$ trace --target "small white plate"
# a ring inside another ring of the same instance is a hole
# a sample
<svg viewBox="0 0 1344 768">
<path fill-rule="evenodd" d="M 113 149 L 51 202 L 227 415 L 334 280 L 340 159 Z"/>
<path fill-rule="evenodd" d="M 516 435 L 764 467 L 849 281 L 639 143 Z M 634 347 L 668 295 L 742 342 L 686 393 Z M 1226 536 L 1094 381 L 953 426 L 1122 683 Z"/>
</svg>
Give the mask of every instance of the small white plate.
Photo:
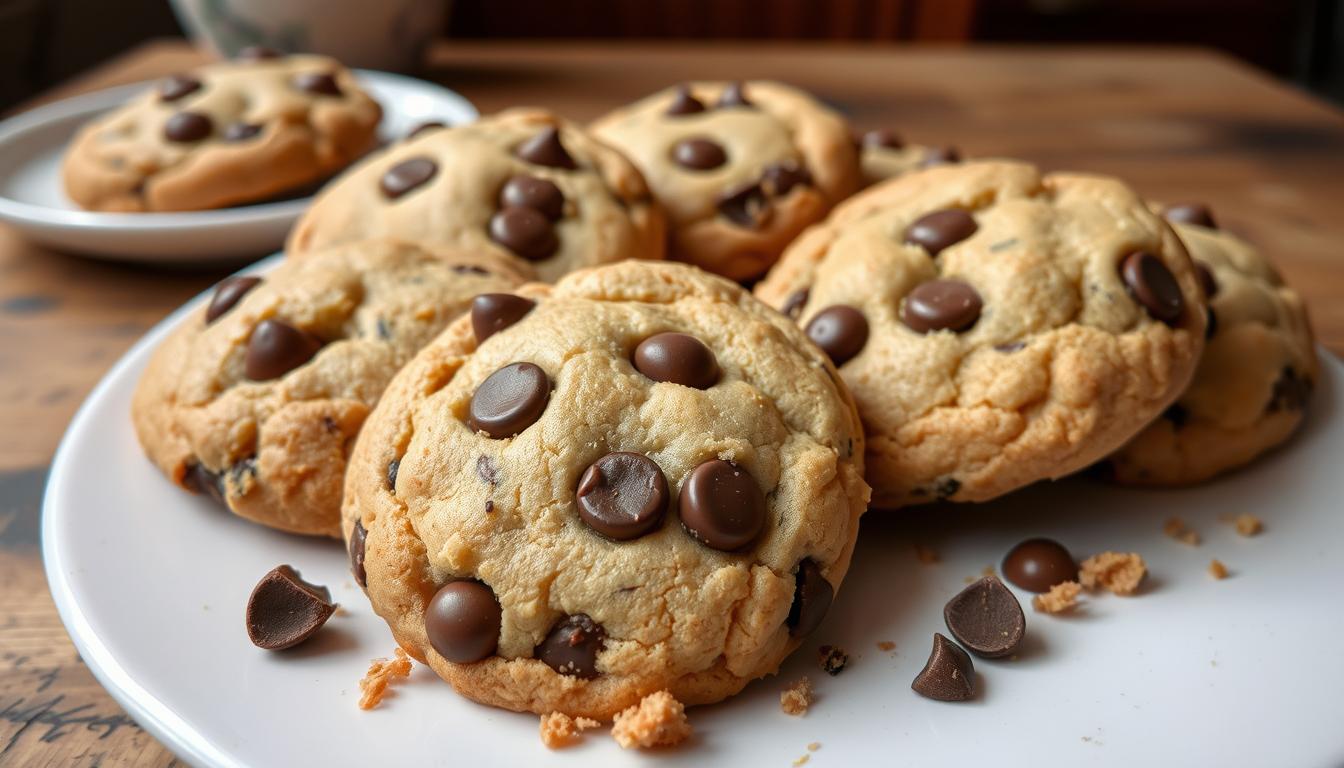
<svg viewBox="0 0 1344 768">
<path fill-rule="evenodd" d="M 1252 469 L 1198 489 L 1151 493 L 1073 481 L 1044 484 L 992 504 L 867 518 L 852 571 L 824 625 L 780 671 L 724 704 L 691 710 L 693 742 L 649 757 L 664 764 L 787 766 L 819 741 L 812 766 L 1260 765 L 1337 766 L 1344 763 L 1338 703 L 1344 660 L 1333 643 L 1343 635 L 1344 487 L 1338 460 L 1344 453 L 1344 365 L 1329 355 L 1302 435 Z M 628 765 L 631 761 L 603 731 L 590 732 L 577 748 L 550 753 L 539 743 L 537 718 L 471 704 L 421 665 L 375 711 L 358 710 L 358 683 L 371 657 L 391 655 L 393 640 L 352 581 L 341 545 L 268 532 L 169 485 L 140 453 L 127 415 L 131 394 L 151 350 L 184 315 L 180 311 L 152 331 L 115 366 L 81 408 L 58 451 L 48 483 L 42 530 L 47 575 L 62 618 L 91 670 L 137 721 L 184 759 L 202 766 L 387 765 Z M 908 688 L 925 661 L 946 600 L 1024 537 L 1052 535 L 1082 554 L 1108 549 L 1140 552 L 1150 564 L 1150 578 L 1139 597 L 1091 597 L 1075 617 L 1054 619 L 1028 610 L 1028 639 L 1016 661 L 976 661 L 979 694 L 967 704 L 923 700 Z M 305 646 L 281 654 L 249 645 L 242 616 L 254 581 L 282 562 L 330 589 L 345 609 Z M 781 713 L 778 691 L 805 673 L 817 684 L 818 700 L 805 718 Z M 834 643 L 850 652 L 850 666 L 834 678 L 818 670 L 815 648 Z M 1205 537 L 1201 547 L 1188 547 L 1161 534 L 1164 519 L 1178 514 Z M 1221 517 L 1249 511 L 1266 520 L 1267 530 L 1255 538 L 1240 538 Z M 915 541 L 935 547 L 942 562 L 923 566 L 913 554 Z M 1214 556 L 1229 565 L 1231 578 L 1215 582 L 1205 571 Z M 896 642 L 894 654 L 878 650 L 878 641 Z"/>
<path fill-rule="evenodd" d="M 106 213 L 81 210 L 65 196 L 61 179 L 61 159 L 68 143 L 80 127 L 103 112 L 116 108 L 153 84 L 139 83 L 82 95 L 31 110 L 0 123 L 0 220 L 44 246 L 99 258 L 152 263 L 198 264 L 237 261 L 242 257 L 252 258 L 279 249 L 292 224 L 311 201 L 311 197 L 207 211 L 152 213 Z M 430 119 L 456 125 L 476 119 L 478 111 L 460 95 L 436 84 L 388 73 L 356 69 L 360 82 L 385 109 L 378 133 L 383 141 L 399 140 L 415 125 Z"/>
</svg>

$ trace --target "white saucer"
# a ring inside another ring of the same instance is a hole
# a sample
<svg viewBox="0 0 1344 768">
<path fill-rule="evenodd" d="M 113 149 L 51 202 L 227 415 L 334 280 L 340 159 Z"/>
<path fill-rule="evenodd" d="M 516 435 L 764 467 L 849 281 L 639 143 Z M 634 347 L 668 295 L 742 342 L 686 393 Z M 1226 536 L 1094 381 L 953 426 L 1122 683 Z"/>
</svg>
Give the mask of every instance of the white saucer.
<svg viewBox="0 0 1344 768">
<path fill-rule="evenodd" d="M 987 505 L 866 518 L 853 568 L 824 624 L 773 678 L 755 682 L 734 700 L 689 712 L 696 735 L 687 746 L 647 756 L 648 762 L 671 765 L 787 766 L 820 742 L 807 767 L 884 765 L 1321 766 L 1344 764 L 1338 702 L 1344 659 L 1333 643 L 1344 634 L 1341 564 L 1344 560 L 1344 484 L 1338 461 L 1344 454 L 1344 365 L 1327 353 L 1322 380 L 1298 439 L 1250 469 L 1201 488 L 1164 492 L 1125 490 L 1077 480 L 1039 486 Z M 113 368 L 80 409 L 56 455 L 44 501 L 42 537 L 48 579 L 64 623 L 93 673 L 139 723 L 185 760 L 201 766 L 470 765 L 626 766 L 639 761 L 599 730 L 574 749 L 549 753 L 538 741 L 538 718 L 479 706 L 461 698 L 421 664 L 375 711 L 358 710 L 359 682 L 371 657 L 390 655 L 395 643 L 349 575 L 347 556 L 340 544 L 279 534 L 245 522 L 170 485 L 140 453 L 127 415 L 132 391 L 152 349 L 184 315 L 179 312 L 154 329 Z M 1107 549 L 1141 552 L 1150 565 L 1150 581 L 1136 597 L 1097 596 L 1070 618 L 1045 617 L 1027 608 L 1028 638 L 1017 660 L 976 661 L 978 697 L 960 705 L 923 700 L 909 689 L 942 625 L 943 603 L 1022 538 L 1055 536 L 1081 555 Z M 329 588 L 345 609 L 305 646 L 280 654 L 249 645 L 243 611 L 253 583 L 281 562 Z M 795 719 L 780 712 L 779 690 L 806 673 L 820 695 L 808 715 Z M 834 678 L 818 670 L 815 648 L 835 643 L 851 653 L 850 666 Z M 1162 523 L 1177 514 L 1204 536 L 1201 547 L 1189 547 L 1162 535 Z M 1264 519 L 1268 530 L 1254 538 L 1239 537 L 1221 517 L 1249 511 Z M 912 552 L 915 541 L 935 547 L 943 561 L 924 566 Z M 1205 570 L 1215 556 L 1229 565 L 1231 578 L 1215 582 Z M 896 643 L 895 654 L 878 649 L 880 640 Z"/>
<path fill-rule="evenodd" d="M 0 123 L 0 219 L 42 245 L 98 258 L 154 263 L 237 262 L 241 257 L 253 258 L 280 248 L 290 227 L 310 202 L 312 197 L 209 211 L 161 213 L 102 213 L 81 210 L 64 195 L 59 171 L 63 152 L 78 128 L 99 114 L 117 107 L 153 84 L 139 83 L 82 95 L 31 110 Z M 389 141 L 401 138 L 414 126 L 429 119 L 455 124 L 473 121 L 479 112 L 461 95 L 435 84 L 390 73 L 356 70 L 358 78 L 385 110 L 379 129 L 380 138 Z"/>
</svg>

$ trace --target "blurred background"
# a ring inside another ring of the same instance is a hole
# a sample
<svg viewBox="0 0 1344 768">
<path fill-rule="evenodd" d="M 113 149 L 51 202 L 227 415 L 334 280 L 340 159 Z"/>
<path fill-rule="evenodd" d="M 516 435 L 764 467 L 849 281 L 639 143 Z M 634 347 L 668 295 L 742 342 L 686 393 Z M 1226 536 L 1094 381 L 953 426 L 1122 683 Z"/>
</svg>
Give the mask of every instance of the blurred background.
<svg viewBox="0 0 1344 768">
<path fill-rule="evenodd" d="M 1344 17 L 1344 0 L 452 0 L 448 14 L 402 15 L 409 23 L 441 26 L 441 37 L 478 39 L 553 39 L 557 38 L 866 41 L 873 44 L 928 43 L 1096 44 L 1197 45 L 1215 48 L 1338 103 L 1344 103 Z M 29 96 L 150 39 L 184 36 L 183 26 L 168 0 L 0 0 L 0 112 L 9 109 Z M 175 5 L 195 7 L 197 13 L 227 13 L 229 0 L 180 0 Z M 403 9 L 425 5 L 424 0 L 403 0 Z M 366 0 L 393 8 L 397 0 Z M 293 0 L 271 0 L 277 6 Z"/>
</svg>

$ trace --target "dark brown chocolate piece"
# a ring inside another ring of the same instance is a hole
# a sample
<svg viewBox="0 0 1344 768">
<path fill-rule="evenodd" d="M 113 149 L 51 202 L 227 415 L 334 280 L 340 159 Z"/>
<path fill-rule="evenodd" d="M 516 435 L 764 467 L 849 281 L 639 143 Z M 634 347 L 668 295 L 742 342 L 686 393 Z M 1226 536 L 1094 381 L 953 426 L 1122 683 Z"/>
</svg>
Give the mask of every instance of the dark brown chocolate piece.
<svg viewBox="0 0 1344 768">
<path fill-rule="evenodd" d="M 999 658 L 1016 652 L 1025 634 L 1025 618 L 1017 598 L 994 576 L 986 576 L 962 590 L 945 605 L 944 614 L 946 625 L 956 639 L 968 650 L 984 658 Z"/>
<path fill-rule="evenodd" d="M 246 608 L 246 624 L 249 637 L 255 646 L 268 650 L 282 650 L 304 642 L 317 632 L 330 617 L 336 608 L 326 587 L 306 582 L 290 565 L 280 565 L 269 572 L 258 582 L 251 594 Z"/>
<path fill-rule="evenodd" d="M 973 663 L 968 653 L 940 633 L 934 633 L 931 654 L 924 668 L 913 681 L 911 686 L 914 691 L 925 697 L 941 701 L 965 701 L 974 696 L 974 674 Z"/>
<path fill-rule="evenodd" d="M 1034 538 L 1023 541 L 1012 548 L 1003 560 L 1001 571 L 1007 580 L 1020 588 L 1037 593 L 1048 592 L 1054 585 L 1067 581 L 1076 581 L 1078 577 L 1078 566 L 1069 551 L 1059 542 L 1046 538 Z"/>
</svg>

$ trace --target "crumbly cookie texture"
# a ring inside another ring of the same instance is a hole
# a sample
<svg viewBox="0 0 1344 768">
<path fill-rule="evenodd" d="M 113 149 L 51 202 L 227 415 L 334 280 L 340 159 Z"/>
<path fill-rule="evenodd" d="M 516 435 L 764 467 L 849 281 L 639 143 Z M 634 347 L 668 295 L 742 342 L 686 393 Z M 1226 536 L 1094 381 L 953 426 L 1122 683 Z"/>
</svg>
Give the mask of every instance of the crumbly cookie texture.
<svg viewBox="0 0 1344 768">
<path fill-rule="evenodd" d="M 859 157 L 846 121 L 838 114 L 799 90 L 774 82 L 752 81 L 744 83 L 700 82 L 669 88 L 604 116 L 593 124 L 593 131 L 628 155 L 642 170 L 656 197 L 668 212 L 671 228 L 671 257 L 739 281 L 761 276 L 802 229 L 821 219 L 832 206 L 854 192 L 860 184 Z"/>
<path fill-rule="evenodd" d="M 1173 225 L 1197 265 L 1207 271 L 1211 333 L 1193 380 L 1177 401 L 1140 434 L 1109 458 L 1114 479 L 1125 484 L 1173 486 L 1197 483 L 1246 464 L 1290 438 L 1302 420 L 1306 403 L 1320 373 L 1313 337 L 1303 301 L 1297 293 L 1285 285 L 1270 263 L 1250 244 L 1235 235 L 1211 227 L 1175 221 Z"/>
<path fill-rule="evenodd" d="M 1004 161 L 977 161 L 931 168 L 880 184 L 843 203 L 826 221 L 800 236 L 756 291 L 759 297 L 793 317 L 831 354 L 859 404 L 868 434 L 866 465 L 876 507 L 887 508 L 933 500 L 984 501 L 1040 479 L 1060 477 L 1086 467 L 1116 449 L 1170 404 L 1188 383 L 1203 345 L 1206 312 L 1194 267 L 1173 231 L 1129 188 L 1115 179 L 1071 174 L 1042 174 L 1030 164 Z"/>
<path fill-rule="evenodd" d="M 577 743 L 584 731 L 600 727 L 600 722 L 585 717 L 573 718 L 558 712 L 554 712 L 540 716 L 540 737 L 544 745 L 550 749 L 558 749 L 570 746 Z"/>
<path fill-rule="evenodd" d="M 358 703 L 360 709 L 369 710 L 379 705 L 386 694 L 388 687 L 393 680 L 408 677 L 412 668 L 412 663 L 404 650 L 397 647 L 393 659 L 379 658 L 372 661 L 364 677 L 360 680 L 361 697 Z"/>
<path fill-rule="evenodd" d="M 533 283 L 517 293 L 536 305 L 480 342 L 471 317 L 453 324 L 399 373 L 357 440 L 346 485 L 345 530 L 355 560 L 363 560 L 367 596 L 402 645 L 470 699 L 514 710 L 606 719 L 663 688 L 688 705 L 713 702 L 734 694 L 751 680 L 771 673 L 820 621 L 847 568 L 868 493 L 862 477 L 862 432 L 856 410 L 833 368 L 793 324 L 730 282 L 680 264 L 630 261 L 569 275 L 553 288 Z M 503 400 L 513 404 L 507 426 L 492 419 Z M 673 380 L 689 372 L 712 374 L 687 385 Z"/>
<path fill-rule="evenodd" d="M 782 712 L 794 716 L 802 716 L 807 712 L 814 700 L 813 686 L 809 678 L 805 676 L 796 681 L 780 693 L 780 701 Z"/>
<path fill-rule="evenodd" d="M 1257 517 L 1248 513 L 1242 513 L 1237 515 L 1233 522 L 1236 531 L 1240 536 L 1249 537 L 1257 535 L 1262 532 L 1264 527 L 1262 521 Z"/>
<path fill-rule="evenodd" d="M 203 210 L 266 200 L 323 180 L 353 162 L 373 146 L 382 111 L 347 69 L 332 59 L 312 54 L 221 62 L 163 80 L 155 88 L 82 128 L 64 156 L 62 174 L 67 195 L 84 209 L 121 212 Z"/>
<path fill-rule="evenodd" d="M 335 248 L 301 260 L 288 260 L 254 284 L 231 279 L 219 284 L 210 307 L 193 312 L 154 353 L 134 395 L 131 416 L 145 452 L 175 484 L 220 500 L 234 513 L 259 523 L 298 533 L 339 536 L 340 504 L 346 460 L 351 441 L 391 377 L 418 350 L 464 310 L 477 293 L 510 290 L 524 281 L 508 264 L 486 255 L 433 252 L 391 241 L 372 241 Z"/>
<path fill-rule="evenodd" d="M 575 269 L 632 258 L 662 259 L 666 250 L 666 219 L 651 197 L 642 175 L 625 157 L 573 123 L 539 109 L 513 109 L 464 125 L 424 132 L 369 157 L 326 187 L 293 229 L 287 245 L 291 255 L 372 236 L 390 236 L 409 241 L 493 253 L 512 260 L 517 267 L 548 283 Z"/>
<path fill-rule="evenodd" d="M 1082 586 L 1089 589 L 1105 589 L 1117 595 L 1127 596 L 1134 594 L 1147 573 L 1146 564 L 1141 556 L 1136 553 L 1120 553 L 1107 551 L 1088 558 L 1081 563 L 1079 569 L 1079 580 Z"/>
<path fill-rule="evenodd" d="M 1043 594 L 1034 595 L 1032 599 L 1033 608 L 1037 611 L 1049 614 L 1057 614 L 1072 610 L 1077 604 L 1077 599 L 1081 590 L 1081 586 L 1078 582 L 1066 581 L 1052 586 L 1049 591 Z"/>
<path fill-rule="evenodd" d="M 685 716 L 683 704 L 666 691 L 657 691 L 646 696 L 636 705 L 616 714 L 612 732 L 613 737 L 623 749 L 638 748 L 645 749 L 657 747 L 675 746 L 691 736 L 691 728 Z"/>
</svg>

